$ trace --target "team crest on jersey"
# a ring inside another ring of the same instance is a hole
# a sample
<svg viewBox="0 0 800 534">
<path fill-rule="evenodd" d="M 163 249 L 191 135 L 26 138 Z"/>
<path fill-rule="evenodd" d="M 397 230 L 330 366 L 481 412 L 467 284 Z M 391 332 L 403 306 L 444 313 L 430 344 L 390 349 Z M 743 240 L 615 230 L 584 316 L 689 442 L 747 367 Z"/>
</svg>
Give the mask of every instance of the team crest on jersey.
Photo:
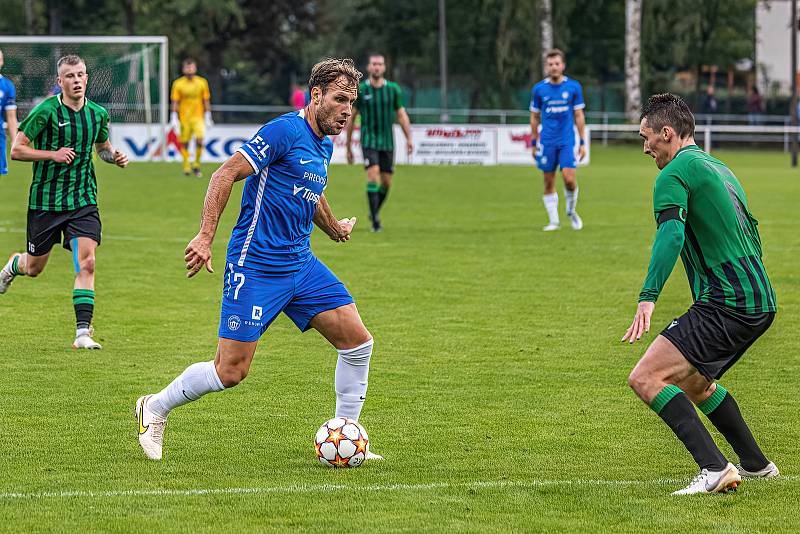
<svg viewBox="0 0 800 534">
<path fill-rule="evenodd" d="M 235 315 L 230 315 L 227 321 L 227 325 L 229 329 L 229 330 L 234 331 L 238 330 L 240 328 L 241 324 L 241 320 L 239 316 Z"/>
<path fill-rule="evenodd" d="M 565 91 L 563 92 L 562 93 L 562 98 L 567 99 L 569 95 L 570 94 L 566 91 Z"/>
</svg>

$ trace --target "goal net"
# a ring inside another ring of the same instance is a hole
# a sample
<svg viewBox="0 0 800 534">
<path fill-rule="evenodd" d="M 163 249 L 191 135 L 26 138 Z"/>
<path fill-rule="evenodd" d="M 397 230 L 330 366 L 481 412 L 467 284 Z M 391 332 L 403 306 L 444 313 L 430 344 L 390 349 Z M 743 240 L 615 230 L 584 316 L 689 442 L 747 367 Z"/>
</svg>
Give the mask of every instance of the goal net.
<svg viewBox="0 0 800 534">
<path fill-rule="evenodd" d="M 73 53 L 84 59 L 89 77 L 86 97 L 107 108 L 113 123 L 129 123 L 144 124 L 152 132 L 147 136 L 164 141 L 169 114 L 168 73 L 168 43 L 166 37 L 84 37 L 62 36 L 0 36 L 0 48 L 5 56 L 2 74 L 14 82 L 17 93 L 18 119 L 23 120 L 34 106 L 50 95 L 58 92 L 56 64 L 60 57 Z M 164 151 L 156 149 L 148 151 L 150 157 L 160 157 Z"/>
</svg>

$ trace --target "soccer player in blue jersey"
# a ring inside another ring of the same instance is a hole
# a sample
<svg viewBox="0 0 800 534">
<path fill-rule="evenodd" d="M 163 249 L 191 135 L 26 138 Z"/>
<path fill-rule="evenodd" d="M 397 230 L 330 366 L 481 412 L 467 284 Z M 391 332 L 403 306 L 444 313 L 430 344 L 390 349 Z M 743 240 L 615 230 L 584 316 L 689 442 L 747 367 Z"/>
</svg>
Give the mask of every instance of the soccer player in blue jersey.
<svg viewBox="0 0 800 534">
<path fill-rule="evenodd" d="M 565 61 L 563 52 L 555 48 L 546 54 L 546 67 L 547 77 L 535 85 L 531 91 L 530 120 L 534 142 L 534 154 L 537 166 L 544 173 L 544 186 L 543 201 L 550 221 L 542 230 L 547 231 L 559 230 L 560 226 L 558 211 L 558 195 L 555 188 L 555 176 L 557 166 L 561 168 L 565 189 L 566 213 L 570 220 L 573 229 L 579 230 L 584 226 L 576 210 L 578 195 L 578 187 L 576 175 L 576 164 L 586 156 L 584 102 L 581 86 L 579 82 L 564 76 Z M 575 135 L 576 127 L 578 134 L 577 141 Z M 577 157 L 575 148 L 578 144 Z"/>
<path fill-rule="evenodd" d="M 9 79 L 4 77 L 0 73 L 0 175 L 8 174 L 8 169 L 6 151 L 6 129 L 8 132 L 8 139 L 12 140 L 16 137 L 18 126 L 16 112 L 16 91 L 13 82 Z M 4 62 L 3 54 L 0 49 L 0 70 L 2 69 Z"/>
<path fill-rule="evenodd" d="M 311 252 L 309 239 L 314 223 L 336 242 L 348 241 L 356 218 L 336 220 L 324 195 L 333 145 L 328 135 L 339 135 L 351 115 L 361 74 L 349 59 L 326 59 L 313 67 L 309 82 L 311 101 L 304 109 L 285 114 L 266 124 L 212 175 L 205 200 L 200 231 L 186 249 L 185 261 L 190 278 L 204 267 L 212 273 L 211 247 L 220 217 L 235 181 L 245 180 L 240 214 L 228 245 L 223 287 L 218 346 L 214 360 L 192 364 L 161 392 L 139 398 L 135 406 L 140 444 L 149 459 L 162 459 L 163 431 L 170 410 L 206 395 L 235 386 L 246 377 L 259 339 L 279 313 L 284 312 L 301 331 L 316 329 L 337 349 L 338 357 L 335 374 L 336 416 L 358 419 L 365 397 L 373 342 L 346 287 Z M 368 450 L 366 459 L 381 458 Z"/>
</svg>

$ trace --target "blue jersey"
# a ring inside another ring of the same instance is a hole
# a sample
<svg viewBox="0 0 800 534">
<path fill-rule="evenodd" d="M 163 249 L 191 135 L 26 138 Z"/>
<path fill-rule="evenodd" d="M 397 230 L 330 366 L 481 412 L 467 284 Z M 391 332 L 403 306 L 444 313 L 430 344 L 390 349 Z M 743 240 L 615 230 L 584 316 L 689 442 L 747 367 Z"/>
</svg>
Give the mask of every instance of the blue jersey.
<svg viewBox="0 0 800 534">
<path fill-rule="evenodd" d="M 574 145 L 574 111 L 585 108 L 581 84 L 575 80 L 564 77 L 560 84 L 553 84 L 548 77 L 536 84 L 531 91 L 530 111 L 540 113 L 541 121 L 541 132 L 540 139 L 542 143 L 553 146 L 570 147 Z"/>
<path fill-rule="evenodd" d="M 287 273 L 299 271 L 305 262 L 313 258 L 310 249 L 310 235 L 313 228 L 313 217 L 322 194 L 327 185 L 327 170 L 333 149 L 333 142 L 326 136 L 319 138 L 305 119 L 303 109 L 283 115 L 267 123 L 247 142 L 238 149 L 251 165 L 255 173 L 246 179 L 242 199 L 240 214 L 228 245 L 227 263 L 268 273 Z"/>
<path fill-rule="evenodd" d="M 6 111 L 16 109 L 16 93 L 14 85 L 11 80 L 0 75 L 0 139 L 5 139 L 6 133 L 5 129 Z"/>
</svg>

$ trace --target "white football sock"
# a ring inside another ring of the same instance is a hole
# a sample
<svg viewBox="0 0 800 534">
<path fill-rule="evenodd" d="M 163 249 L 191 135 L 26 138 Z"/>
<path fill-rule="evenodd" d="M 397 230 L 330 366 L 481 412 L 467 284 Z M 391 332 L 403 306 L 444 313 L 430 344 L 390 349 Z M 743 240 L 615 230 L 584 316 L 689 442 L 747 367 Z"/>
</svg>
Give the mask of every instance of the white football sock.
<svg viewBox="0 0 800 534">
<path fill-rule="evenodd" d="M 542 197 L 545 208 L 547 212 L 550 224 L 559 225 L 558 206 L 559 201 L 557 192 L 550 194 L 546 194 Z"/>
<path fill-rule="evenodd" d="M 579 189 L 576 185 L 576 187 L 572 192 L 565 188 L 564 191 L 566 210 L 567 215 L 572 215 L 575 211 L 576 206 L 578 198 Z"/>
<path fill-rule="evenodd" d="M 335 417 L 346 417 L 351 419 L 358 420 L 364 402 L 367 389 L 370 358 L 373 350 L 373 339 L 357 347 L 351 349 L 337 350 L 339 354 L 335 374 L 336 408 Z"/>
<path fill-rule="evenodd" d="M 175 408 L 195 400 L 208 393 L 225 389 L 216 371 L 214 361 L 200 362 L 191 365 L 160 392 L 150 397 L 147 404 L 148 409 L 157 415 L 166 418 L 170 411 Z"/>
</svg>

